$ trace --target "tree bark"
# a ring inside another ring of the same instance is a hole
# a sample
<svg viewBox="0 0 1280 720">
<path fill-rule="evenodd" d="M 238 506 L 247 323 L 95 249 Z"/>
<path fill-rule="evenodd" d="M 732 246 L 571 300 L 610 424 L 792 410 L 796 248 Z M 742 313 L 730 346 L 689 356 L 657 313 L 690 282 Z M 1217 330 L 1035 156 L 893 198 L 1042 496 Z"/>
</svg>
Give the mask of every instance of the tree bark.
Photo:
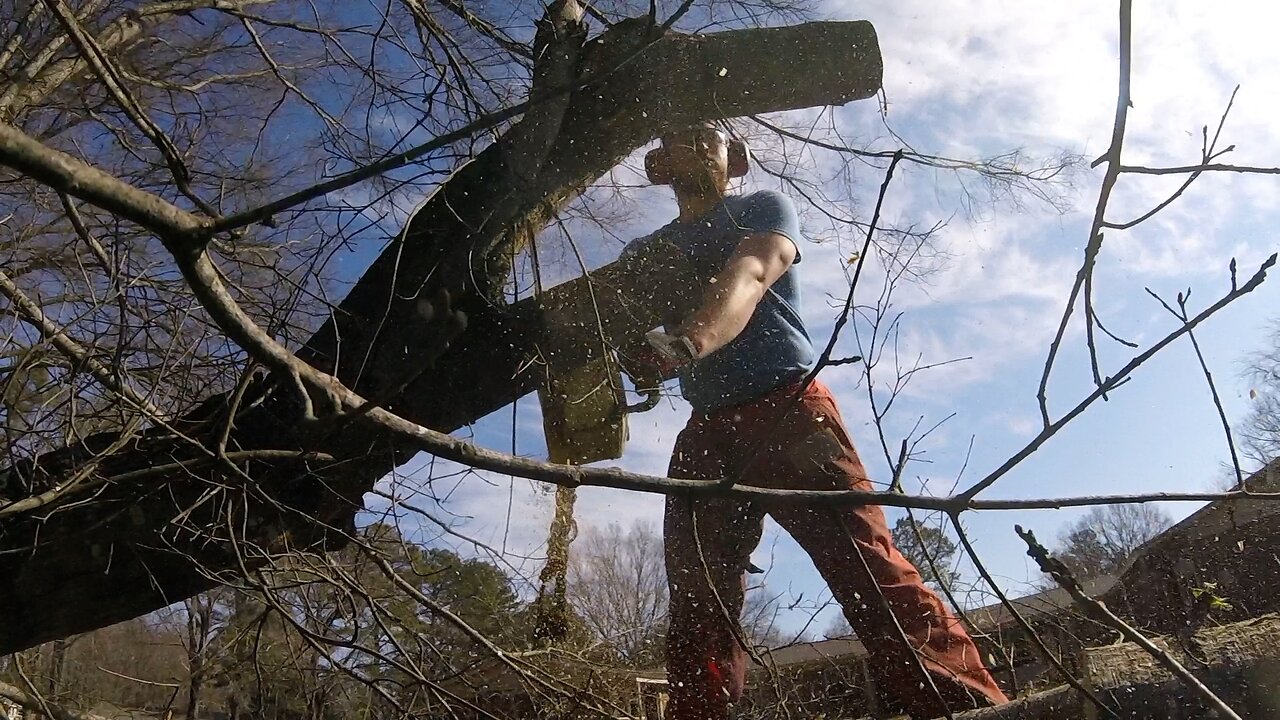
<svg viewBox="0 0 1280 720">
<path fill-rule="evenodd" d="M 647 20 L 621 22 L 583 47 L 577 73 L 578 89 L 556 119 L 562 128 L 548 148 L 529 148 L 543 118 L 535 108 L 419 206 L 401 237 L 376 259 L 333 315 L 298 353 L 366 397 L 384 399 L 388 408 L 424 426 L 453 432 L 536 388 L 538 352 L 559 352 L 590 359 L 600 341 L 540 346 L 548 323 L 538 303 L 496 308 L 490 299 L 508 269 L 504 259 L 593 181 L 655 135 L 665 122 L 843 103 L 872 96 L 880 86 L 881 64 L 875 32 L 867 22 L 821 23 L 693 36 L 673 34 L 655 40 Z M 115 448 L 116 437 L 104 434 L 22 466 L 0 470 L 0 496 L 17 499 L 56 485 L 84 462 L 95 461 L 95 477 L 129 477 L 97 488 L 93 499 L 0 518 L 0 647 L 0 655 L 124 620 L 189 597 L 216 584 L 216 574 L 262 563 L 267 554 L 290 550 L 321 551 L 338 546 L 372 484 L 416 452 L 359 422 L 307 433 L 295 428 L 298 406 L 284 379 L 267 378 L 247 394 L 227 447 L 241 451 L 284 449 L 321 453 L 334 459 L 250 460 L 241 465 L 248 478 L 219 469 L 185 441 L 155 430 Z M 634 266 L 622 264 L 592 274 L 593 283 L 619 287 L 603 313 L 616 342 L 641 328 L 631 298 L 636 294 L 653 296 L 655 285 Z M 414 375 L 438 345 L 420 315 L 418 298 L 431 297 L 442 287 L 461 297 L 470 325 L 433 367 Z M 212 448 L 224 422 L 230 398 L 217 396 L 173 425 Z M 559 294 L 582 292 L 582 279 Z M 154 465 L 175 470 L 147 475 Z"/>
</svg>

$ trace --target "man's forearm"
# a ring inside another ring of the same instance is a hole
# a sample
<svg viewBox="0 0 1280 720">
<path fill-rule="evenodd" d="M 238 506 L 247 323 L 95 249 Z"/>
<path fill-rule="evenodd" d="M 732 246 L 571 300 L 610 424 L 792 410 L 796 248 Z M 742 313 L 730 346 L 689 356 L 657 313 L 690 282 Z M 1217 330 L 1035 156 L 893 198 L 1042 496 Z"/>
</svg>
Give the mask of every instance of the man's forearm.
<svg viewBox="0 0 1280 720">
<path fill-rule="evenodd" d="M 690 339 L 696 348 L 698 357 L 704 357 L 727 345 L 745 329 L 767 288 L 763 274 L 747 268 L 736 268 L 731 266 L 714 278 L 705 292 L 701 307 L 688 318 L 678 332 Z"/>
<path fill-rule="evenodd" d="M 700 308 L 691 315 L 675 332 L 691 341 L 696 351 L 694 359 L 705 357 L 727 345 L 745 329 L 769 287 L 786 271 L 795 260 L 797 251 L 793 241 L 786 236 L 775 232 L 752 233 L 739 242 L 735 252 L 705 290 Z"/>
</svg>

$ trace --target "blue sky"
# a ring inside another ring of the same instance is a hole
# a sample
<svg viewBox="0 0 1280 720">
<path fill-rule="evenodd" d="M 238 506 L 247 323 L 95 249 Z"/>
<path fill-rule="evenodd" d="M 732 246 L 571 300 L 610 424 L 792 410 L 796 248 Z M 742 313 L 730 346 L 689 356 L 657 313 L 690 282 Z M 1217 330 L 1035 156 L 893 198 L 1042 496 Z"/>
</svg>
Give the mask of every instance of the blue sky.
<svg viewBox="0 0 1280 720">
<path fill-rule="evenodd" d="M 956 482 L 973 441 L 960 486 L 973 483 L 1022 447 L 1040 429 L 1035 394 L 1045 355 L 1080 259 L 1103 171 L 1083 169 L 1063 213 L 1034 200 L 967 203 L 962 188 L 976 179 L 906 165 L 888 193 L 884 217 L 895 225 L 947 223 L 934 240 L 949 260 L 925 281 L 898 287 L 893 308 L 904 312 L 899 343 L 901 358 L 929 363 L 973 357 L 915 377 L 887 422 L 892 448 L 920 417 L 925 427 L 956 413 L 921 446 L 926 455 L 907 470 L 907 490 L 946 494 Z M 1017 148 L 1039 156 L 1066 150 L 1092 158 L 1104 153 L 1110 138 L 1116 83 L 1116 11 L 1113 4 L 1011 1 L 955 5 L 918 2 L 828 2 L 819 15 L 831 19 L 872 19 L 885 57 L 885 93 L 889 125 L 920 151 L 959 157 L 991 155 Z M 1274 121 L 1280 64 L 1268 34 L 1280 10 L 1252 2 L 1141 4 L 1135 13 L 1133 99 L 1125 151 L 1126 164 L 1181 165 L 1198 161 L 1201 125 L 1214 129 L 1236 83 L 1242 86 L 1219 146 L 1237 145 L 1223 162 L 1280 166 L 1280 138 Z M 1189 342 L 1179 341 L 990 489 L 983 497 L 1012 498 L 1209 489 L 1229 457 L 1221 427 Z M 1276 178 L 1220 174 L 1201 177 L 1175 205 L 1134 231 L 1109 233 L 1096 275 L 1096 305 L 1109 329 L 1146 347 L 1177 325 L 1143 290 L 1148 287 L 1168 298 L 1191 286 L 1193 312 L 1217 299 L 1229 287 L 1228 264 L 1235 257 L 1245 278 L 1279 245 Z M 460 531 L 506 551 L 513 565 L 533 577 L 551 513 L 551 495 L 527 481 L 470 473 L 442 505 Z M 1248 388 L 1237 378 L 1243 356 L 1261 345 L 1267 320 L 1280 314 L 1280 280 L 1272 280 L 1197 331 L 1232 422 L 1248 411 Z M 1011 528 L 1017 522 L 1050 539 L 1082 510 L 967 513 L 965 522 L 984 560 L 1006 587 L 1019 592 L 1038 576 Z M 837 314 L 828 301 L 847 292 L 844 257 L 861 239 L 809 212 L 804 219 L 805 234 L 823 240 L 805 245 L 806 315 L 816 336 L 825 339 Z M 674 202 L 665 191 L 637 188 L 624 199 L 590 206 L 620 217 L 610 238 L 585 222 L 570 225 L 594 265 L 615 257 L 620 241 L 654 229 L 675 215 Z M 768 571 L 764 582 L 788 604 L 802 595 L 806 601 L 781 619 L 791 629 L 802 627 L 824 586 L 799 548 L 771 524 L 754 560 Z M 633 421 L 623 467 L 662 475 L 672 442 L 689 409 L 674 398 Z M 823 373 L 876 480 L 887 480 L 859 367 L 848 366 Z M 478 443 L 499 449 L 517 452 L 539 457 L 544 452 L 536 400 L 528 398 L 469 429 Z M 612 522 L 661 524 L 661 496 L 586 488 L 579 494 L 578 523 L 585 528 Z M 1091 391 L 1082 327 L 1075 322 L 1049 387 L 1051 410 L 1060 414 Z M 1109 219 L 1127 220 L 1159 202 L 1181 179 L 1123 177 L 1113 197 Z M 875 101 L 863 101 L 824 114 L 845 137 L 892 149 Z M 432 478 L 437 494 L 454 485 L 448 466 L 412 464 L 405 489 Z M 870 208 L 882 177 L 872 168 L 858 172 L 851 192 L 861 209 Z M 809 153 L 800 171 L 815 179 L 833 175 L 837 157 Z M 1123 365 L 1134 351 L 1103 342 L 1104 373 Z M 883 272 L 870 266 L 856 299 L 874 303 Z M 616 180 L 638 184 L 638 155 L 613 174 Z M 845 331 L 836 355 L 857 353 L 854 331 Z M 800 123 L 818 110 L 778 117 L 779 122 Z M 743 188 L 772 186 L 757 170 Z M 1165 509 L 1180 518 L 1196 505 L 1168 504 Z M 827 609 L 813 626 L 825 628 L 832 610 Z"/>
</svg>

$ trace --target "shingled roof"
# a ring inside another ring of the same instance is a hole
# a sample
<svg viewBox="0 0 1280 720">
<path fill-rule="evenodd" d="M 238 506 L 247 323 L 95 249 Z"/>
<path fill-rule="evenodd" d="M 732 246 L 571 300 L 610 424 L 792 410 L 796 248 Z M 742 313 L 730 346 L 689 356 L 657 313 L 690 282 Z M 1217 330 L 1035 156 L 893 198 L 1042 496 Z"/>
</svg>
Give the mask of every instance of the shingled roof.
<svg viewBox="0 0 1280 720">
<path fill-rule="evenodd" d="M 763 658 L 774 667 L 780 667 L 826 660 L 844 660 L 863 657 L 868 654 L 862 643 L 853 637 L 849 636 L 810 642 L 801 642 L 768 651 Z"/>
<path fill-rule="evenodd" d="M 1030 622 L 1045 618 L 1059 615 L 1071 609 L 1073 601 L 1070 595 L 1061 588 L 1056 587 L 1035 594 L 1011 599 L 1010 604 L 1014 606 L 1023 617 Z M 1002 603 L 994 603 L 965 613 L 967 618 L 977 630 L 985 632 L 1001 630 L 1012 626 L 1016 621 L 1010 610 Z M 1086 593 L 1096 596 L 1104 593 L 1117 583 L 1117 577 L 1112 575 L 1104 575 L 1080 581 Z"/>
<path fill-rule="evenodd" d="M 1184 546 L 1194 541 L 1214 538 L 1256 521 L 1280 515 L 1280 502 L 1273 499 L 1252 500 L 1222 500 L 1211 502 L 1145 543 L 1130 556 L 1119 574 L 1122 578 L 1127 571 L 1150 554 L 1176 546 Z M 1280 456 L 1245 479 L 1244 486 L 1252 491 L 1269 493 L 1280 491 Z"/>
</svg>

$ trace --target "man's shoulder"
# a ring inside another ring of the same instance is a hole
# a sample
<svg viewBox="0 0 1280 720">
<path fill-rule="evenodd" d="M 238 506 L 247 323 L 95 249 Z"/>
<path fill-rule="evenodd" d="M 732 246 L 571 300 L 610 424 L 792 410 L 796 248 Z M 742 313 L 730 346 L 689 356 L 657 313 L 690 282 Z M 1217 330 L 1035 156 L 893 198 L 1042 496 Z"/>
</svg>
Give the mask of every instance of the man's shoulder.
<svg viewBox="0 0 1280 720">
<path fill-rule="evenodd" d="M 760 190 L 751 193 L 740 195 L 733 208 L 730 208 L 730 221 L 739 227 L 754 230 L 775 232 L 788 236 L 798 244 L 800 240 L 800 233 L 797 209 L 789 197 L 775 190 Z"/>
<path fill-rule="evenodd" d="M 747 220 L 749 225 L 754 223 L 752 221 L 770 224 L 780 221 L 785 222 L 796 216 L 797 211 L 792 199 L 777 190 L 764 189 L 729 197 L 732 203 L 726 202 L 725 209 L 731 220 Z"/>
<path fill-rule="evenodd" d="M 641 251 L 652 245 L 662 238 L 670 226 L 669 224 L 647 234 L 628 241 L 624 246 L 620 257 L 624 258 Z"/>
<path fill-rule="evenodd" d="M 761 189 L 750 192 L 731 196 L 736 199 L 736 204 L 741 208 L 770 207 L 794 207 L 792 200 L 786 195 L 776 190 L 768 189 Z"/>
</svg>

